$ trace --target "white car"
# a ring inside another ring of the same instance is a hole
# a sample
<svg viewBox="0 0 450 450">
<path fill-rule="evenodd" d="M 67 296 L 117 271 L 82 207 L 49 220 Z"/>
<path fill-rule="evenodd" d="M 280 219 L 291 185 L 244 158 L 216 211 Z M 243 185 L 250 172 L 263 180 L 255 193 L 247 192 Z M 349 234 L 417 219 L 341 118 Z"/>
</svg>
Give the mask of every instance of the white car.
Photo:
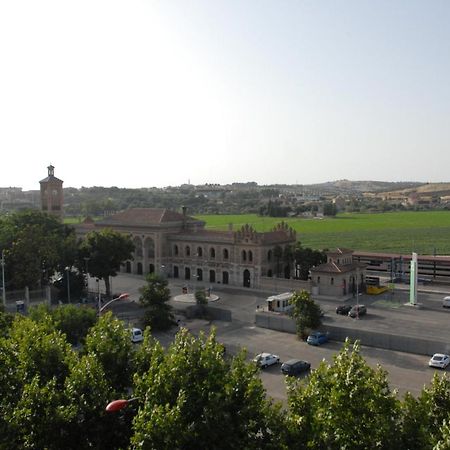
<svg viewBox="0 0 450 450">
<path fill-rule="evenodd" d="M 143 331 L 139 328 L 132 328 L 131 331 L 131 339 L 132 343 L 137 343 L 143 341 L 144 337 L 143 336 Z"/>
<path fill-rule="evenodd" d="M 433 367 L 445 369 L 450 363 L 450 356 L 443 354 L 437 353 L 433 355 L 433 356 L 429 361 L 428 366 Z"/>
<path fill-rule="evenodd" d="M 281 361 L 280 360 L 279 356 L 273 354 L 267 353 L 260 353 L 252 360 L 256 363 L 262 368 L 265 368 L 272 365 L 277 364 Z"/>
</svg>

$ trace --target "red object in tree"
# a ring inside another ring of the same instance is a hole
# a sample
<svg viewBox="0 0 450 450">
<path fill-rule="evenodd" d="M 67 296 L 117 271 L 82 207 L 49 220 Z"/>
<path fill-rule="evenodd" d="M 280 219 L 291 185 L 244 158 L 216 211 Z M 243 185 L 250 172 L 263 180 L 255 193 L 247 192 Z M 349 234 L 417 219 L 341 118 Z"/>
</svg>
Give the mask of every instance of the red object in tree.
<svg viewBox="0 0 450 450">
<path fill-rule="evenodd" d="M 129 400 L 123 399 L 119 399 L 111 402 L 106 406 L 106 411 L 109 412 L 116 412 L 123 409 L 125 407 L 126 407 L 129 402 Z"/>
</svg>

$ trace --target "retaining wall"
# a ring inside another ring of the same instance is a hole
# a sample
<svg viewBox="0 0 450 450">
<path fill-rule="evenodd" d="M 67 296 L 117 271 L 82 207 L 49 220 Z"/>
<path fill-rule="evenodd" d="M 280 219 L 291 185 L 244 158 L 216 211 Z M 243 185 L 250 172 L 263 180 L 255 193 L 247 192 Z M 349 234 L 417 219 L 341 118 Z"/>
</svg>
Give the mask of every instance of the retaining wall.
<svg viewBox="0 0 450 450">
<path fill-rule="evenodd" d="M 321 329 L 330 333 L 330 338 L 335 341 L 344 341 L 347 337 L 353 340 L 359 340 L 362 345 L 417 354 L 431 355 L 437 352 L 450 353 L 450 343 L 423 338 L 382 333 L 371 330 L 365 330 L 329 325 L 323 325 Z M 294 320 L 287 316 L 274 314 L 265 312 L 255 312 L 255 325 L 261 327 L 296 334 L 296 329 Z"/>
</svg>

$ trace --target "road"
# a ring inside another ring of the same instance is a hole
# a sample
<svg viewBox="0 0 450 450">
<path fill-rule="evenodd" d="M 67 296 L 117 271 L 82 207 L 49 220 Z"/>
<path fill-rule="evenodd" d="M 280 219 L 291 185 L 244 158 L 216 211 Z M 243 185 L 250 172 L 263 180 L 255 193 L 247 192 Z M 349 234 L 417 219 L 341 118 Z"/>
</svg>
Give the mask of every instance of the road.
<svg viewBox="0 0 450 450">
<path fill-rule="evenodd" d="M 236 353 L 242 346 L 247 349 L 249 359 L 262 351 L 274 353 L 280 356 L 281 361 L 293 358 L 308 360 L 313 368 L 318 366 L 322 360 L 332 363 L 334 355 L 340 350 L 342 343 L 336 342 L 329 342 L 320 347 L 312 347 L 301 341 L 294 335 L 254 326 L 254 315 L 257 305 L 263 306 L 268 293 L 254 292 L 243 289 L 222 286 L 213 291 L 221 297 L 213 306 L 231 311 L 232 321 L 216 320 L 212 322 L 196 319 L 190 320 L 184 319 L 184 324 L 196 335 L 202 330 L 208 332 L 212 326 L 216 327 L 218 340 L 225 344 L 229 353 Z M 320 300 L 320 306 L 325 312 L 325 320 L 344 321 L 359 326 L 379 327 L 392 330 L 392 327 L 403 327 L 406 335 L 417 333 L 424 334 L 424 326 L 430 334 L 442 332 L 449 333 L 448 326 L 438 326 L 448 323 L 450 311 L 442 308 L 442 293 L 419 293 L 419 300 L 424 307 L 420 310 L 403 306 L 407 301 L 407 291 L 397 291 L 394 295 L 388 294 L 381 296 L 361 296 L 359 300 L 368 306 L 368 320 L 361 319 L 358 323 L 347 317 L 335 315 L 335 306 L 340 303 L 335 300 Z M 367 347 L 362 347 L 361 352 L 369 365 L 375 368 L 379 363 L 387 372 L 391 388 L 398 390 L 400 397 L 408 391 L 417 396 L 425 385 L 429 384 L 435 372 L 444 373 L 435 369 L 430 369 L 427 364 L 430 357 Z M 277 400 L 284 402 L 286 398 L 284 377 L 280 372 L 279 365 L 261 371 L 261 377 L 266 388 L 268 395 Z M 115 280 L 115 291 L 129 292 L 132 300 L 137 301 L 139 296 L 139 288 L 143 283 L 142 278 L 120 274 Z M 124 304 L 118 306 L 138 320 L 142 312 L 136 305 Z M 170 343 L 176 330 L 170 332 L 157 334 L 157 338 L 166 346 Z M 170 282 L 170 288 L 174 295 L 181 293 L 181 284 Z M 181 314 L 186 305 L 171 301 L 172 306 Z"/>
</svg>

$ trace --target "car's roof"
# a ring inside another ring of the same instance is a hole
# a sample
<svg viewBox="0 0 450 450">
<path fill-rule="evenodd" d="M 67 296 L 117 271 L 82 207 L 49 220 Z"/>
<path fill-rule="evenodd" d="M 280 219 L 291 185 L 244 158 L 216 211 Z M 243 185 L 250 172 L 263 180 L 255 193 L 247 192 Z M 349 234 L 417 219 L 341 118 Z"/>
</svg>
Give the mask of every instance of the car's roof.
<svg viewBox="0 0 450 450">
<path fill-rule="evenodd" d="M 449 355 L 438 353 L 437 353 L 433 355 L 433 358 L 438 357 L 445 358 L 449 358 Z"/>
<path fill-rule="evenodd" d="M 134 332 L 138 331 L 141 332 L 143 331 L 139 328 L 132 328 L 132 331 Z"/>
<path fill-rule="evenodd" d="M 255 356 L 258 357 L 262 357 L 273 356 L 272 354 L 267 352 L 262 352 L 264 353 L 261 353 Z"/>
<path fill-rule="evenodd" d="M 293 365 L 300 362 L 307 362 L 299 359 L 291 359 L 289 360 L 284 362 L 284 364 L 289 365 Z"/>
</svg>

